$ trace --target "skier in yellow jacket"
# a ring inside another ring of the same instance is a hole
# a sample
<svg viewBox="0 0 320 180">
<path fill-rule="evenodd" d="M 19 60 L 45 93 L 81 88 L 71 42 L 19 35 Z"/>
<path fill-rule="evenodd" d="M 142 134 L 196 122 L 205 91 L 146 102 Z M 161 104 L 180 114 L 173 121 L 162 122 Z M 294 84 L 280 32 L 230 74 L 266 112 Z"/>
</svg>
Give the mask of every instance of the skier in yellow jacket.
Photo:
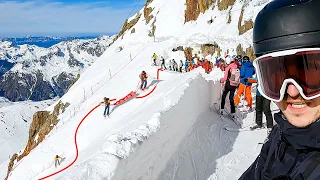
<svg viewBox="0 0 320 180">
<path fill-rule="evenodd" d="M 62 158 L 60 156 L 56 155 L 54 159 L 55 163 L 55 167 L 57 167 L 57 165 L 60 165 L 61 161 Z"/>
</svg>

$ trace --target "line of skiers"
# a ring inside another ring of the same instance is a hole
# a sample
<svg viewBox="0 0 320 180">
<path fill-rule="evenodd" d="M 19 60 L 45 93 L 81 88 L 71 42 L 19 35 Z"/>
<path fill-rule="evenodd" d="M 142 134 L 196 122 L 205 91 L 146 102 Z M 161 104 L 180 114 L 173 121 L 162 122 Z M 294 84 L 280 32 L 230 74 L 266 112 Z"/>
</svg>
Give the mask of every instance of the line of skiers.
<svg viewBox="0 0 320 180">
<path fill-rule="evenodd" d="M 235 109 L 236 107 L 240 108 L 239 104 L 242 96 L 244 94 L 247 105 L 248 111 L 250 112 L 253 110 L 252 105 L 252 97 L 251 93 L 252 83 L 257 83 L 257 79 L 252 77 L 255 75 L 255 70 L 251 61 L 248 56 L 241 57 L 243 56 L 239 55 L 237 56 L 227 56 L 225 62 L 222 58 L 216 61 L 216 67 L 221 68 L 224 72 L 224 77 L 219 82 L 224 83 L 223 90 L 221 98 L 220 110 L 220 114 L 223 115 L 224 111 L 225 101 L 227 95 L 229 92 L 229 97 L 231 109 L 230 117 L 235 118 Z M 262 112 L 264 112 L 266 116 L 267 121 L 268 135 L 273 127 L 273 119 L 272 114 L 270 109 L 270 105 L 271 101 L 266 99 L 267 98 L 262 97 L 257 87 L 256 98 L 256 115 L 255 119 L 256 123 L 254 126 L 250 127 L 253 130 L 262 128 Z M 235 96 L 236 90 L 237 92 Z"/>
<path fill-rule="evenodd" d="M 168 69 L 171 71 L 182 72 L 183 68 L 184 65 L 182 60 L 180 60 L 179 66 L 178 63 L 174 60 L 176 59 L 171 59 L 173 60 L 169 60 Z M 161 69 L 167 70 L 166 63 L 165 64 L 165 60 L 162 56 L 161 59 Z"/>
<path fill-rule="evenodd" d="M 161 69 L 179 72 L 188 72 L 200 66 L 204 68 L 206 73 L 208 73 L 208 74 L 212 71 L 213 67 L 213 63 L 212 62 L 208 60 L 203 58 L 201 59 L 196 56 L 191 59 L 187 60 L 186 59 L 184 63 L 181 59 L 179 62 L 179 65 L 178 63 L 175 59 L 169 60 L 168 67 L 169 68 L 167 68 L 165 59 L 161 56 L 160 63 L 161 63 L 160 65 Z M 154 66 L 155 65 L 156 67 L 157 65 L 156 61 L 158 56 L 154 53 L 152 57 Z M 196 60 L 196 64 L 195 62 Z"/>
</svg>

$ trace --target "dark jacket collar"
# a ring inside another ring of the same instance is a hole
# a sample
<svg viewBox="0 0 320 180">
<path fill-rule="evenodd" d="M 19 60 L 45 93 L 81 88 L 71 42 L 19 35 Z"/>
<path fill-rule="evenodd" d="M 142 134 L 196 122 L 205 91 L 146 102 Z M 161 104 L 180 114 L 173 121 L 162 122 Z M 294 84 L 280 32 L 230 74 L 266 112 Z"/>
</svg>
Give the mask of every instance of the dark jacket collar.
<svg viewBox="0 0 320 180">
<path fill-rule="evenodd" d="M 297 150 L 316 150 L 314 149 L 320 150 L 320 121 L 315 122 L 308 126 L 303 128 L 299 128 L 294 126 L 288 122 L 282 113 L 276 113 L 274 116 L 275 120 L 279 126 L 282 140 L 285 141 L 292 146 Z"/>
</svg>

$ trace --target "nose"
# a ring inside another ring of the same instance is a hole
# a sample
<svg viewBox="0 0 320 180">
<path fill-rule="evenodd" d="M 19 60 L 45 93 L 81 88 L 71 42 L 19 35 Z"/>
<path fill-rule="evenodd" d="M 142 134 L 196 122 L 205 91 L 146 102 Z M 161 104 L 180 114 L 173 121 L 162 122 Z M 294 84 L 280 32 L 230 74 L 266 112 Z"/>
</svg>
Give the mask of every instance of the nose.
<svg viewBox="0 0 320 180">
<path fill-rule="evenodd" d="M 300 94 L 298 90 L 294 84 L 289 84 L 287 88 L 287 92 L 290 97 L 296 97 L 300 95 L 298 94 Z"/>
</svg>

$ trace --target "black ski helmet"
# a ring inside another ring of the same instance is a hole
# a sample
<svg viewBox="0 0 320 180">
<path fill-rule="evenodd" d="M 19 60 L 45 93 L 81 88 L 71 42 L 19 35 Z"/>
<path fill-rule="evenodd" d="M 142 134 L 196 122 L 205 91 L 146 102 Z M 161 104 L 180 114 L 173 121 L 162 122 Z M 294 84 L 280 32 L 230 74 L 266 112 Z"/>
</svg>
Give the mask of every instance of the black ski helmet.
<svg viewBox="0 0 320 180">
<path fill-rule="evenodd" d="M 255 54 L 260 55 L 267 53 L 284 50 L 297 48 L 310 47 L 320 45 L 320 23 L 319 19 L 320 15 L 320 0 L 274 0 L 266 5 L 258 14 L 255 20 L 253 31 L 253 43 Z"/>
<path fill-rule="evenodd" d="M 237 55 L 236 58 L 239 62 L 242 58 L 242 55 Z"/>
<path fill-rule="evenodd" d="M 247 56 L 245 56 L 242 58 L 243 62 L 251 61 L 249 60 L 251 59 Z"/>
</svg>

